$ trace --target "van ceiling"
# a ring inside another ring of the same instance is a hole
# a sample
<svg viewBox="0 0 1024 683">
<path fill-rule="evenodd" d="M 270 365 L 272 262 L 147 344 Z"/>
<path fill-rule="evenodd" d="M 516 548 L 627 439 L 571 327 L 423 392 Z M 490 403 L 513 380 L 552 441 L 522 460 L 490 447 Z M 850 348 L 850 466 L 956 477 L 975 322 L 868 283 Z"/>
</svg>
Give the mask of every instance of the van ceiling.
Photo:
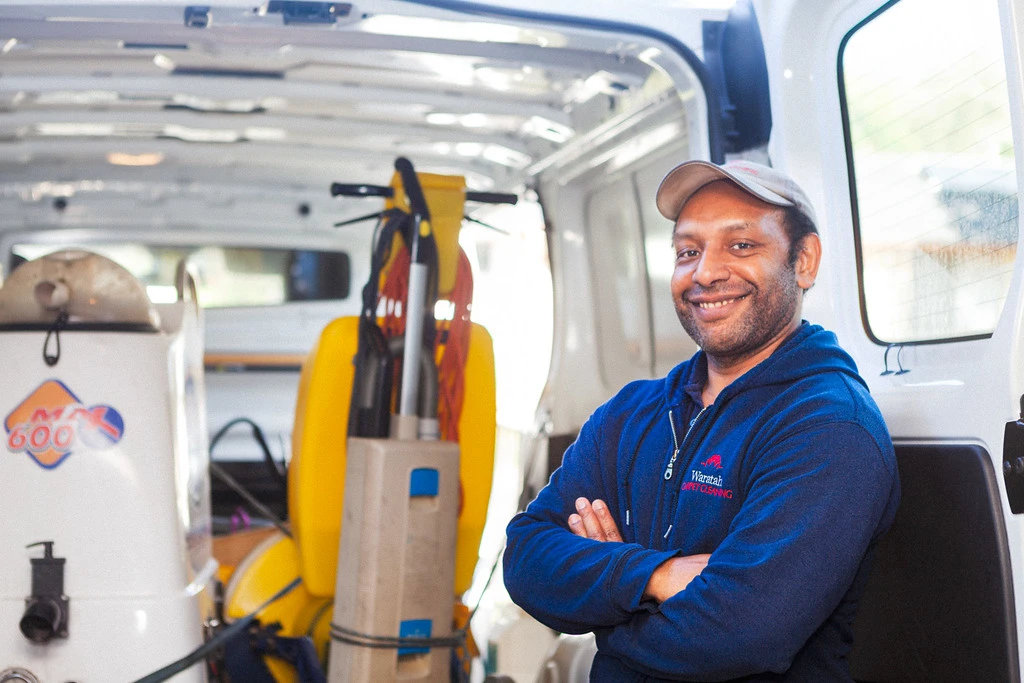
<svg viewBox="0 0 1024 683">
<path fill-rule="evenodd" d="M 581 28 L 474 17 L 407 2 L 362 3 L 268 2 L 256 7 L 237 3 L 197 7 L 166 3 L 0 5 L 0 230 L 35 231 L 58 228 L 193 230 L 311 228 L 305 217 L 318 214 L 339 220 L 368 211 L 362 200 L 332 201 L 326 193 L 331 181 L 387 184 L 395 156 L 409 156 L 421 171 L 464 174 L 471 189 L 518 191 L 533 185 L 539 172 L 556 173 L 650 117 L 679 117 L 698 91 L 682 58 L 658 42 Z M 724 9 L 695 12 L 689 32 L 699 37 L 700 19 L 724 17 Z"/>
</svg>

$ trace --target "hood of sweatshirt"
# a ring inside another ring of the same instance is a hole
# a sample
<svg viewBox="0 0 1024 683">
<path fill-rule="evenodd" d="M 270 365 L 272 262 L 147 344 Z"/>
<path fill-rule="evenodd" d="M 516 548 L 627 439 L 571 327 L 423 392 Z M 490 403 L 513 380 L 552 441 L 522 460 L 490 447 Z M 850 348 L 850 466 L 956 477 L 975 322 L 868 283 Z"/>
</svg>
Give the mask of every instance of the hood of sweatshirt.
<svg viewBox="0 0 1024 683">
<path fill-rule="evenodd" d="M 804 322 L 767 358 L 726 387 L 718 397 L 724 400 L 744 390 L 775 384 L 787 384 L 824 371 L 839 371 L 867 389 L 867 385 L 858 373 L 856 365 L 852 357 L 840 347 L 835 334 L 817 325 Z M 666 376 L 663 384 L 667 405 L 677 405 L 684 400 L 688 386 L 698 382 L 702 384 L 706 374 L 707 360 L 703 351 L 699 351 L 690 361 L 679 364 Z"/>
</svg>

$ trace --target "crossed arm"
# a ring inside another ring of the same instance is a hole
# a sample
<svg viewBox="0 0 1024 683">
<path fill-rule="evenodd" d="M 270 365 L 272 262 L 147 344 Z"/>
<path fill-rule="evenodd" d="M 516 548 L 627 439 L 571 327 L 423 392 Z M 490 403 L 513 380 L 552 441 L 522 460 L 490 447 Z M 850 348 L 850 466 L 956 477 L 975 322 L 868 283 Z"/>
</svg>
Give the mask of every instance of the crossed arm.
<svg viewBox="0 0 1024 683">
<path fill-rule="evenodd" d="M 648 581 L 643 594 L 644 598 L 660 603 L 682 591 L 708 565 L 709 553 L 669 558 L 656 568 Z M 623 542 L 619 530 L 606 504 L 600 498 L 592 502 L 583 496 L 575 501 L 577 512 L 569 516 L 568 521 L 569 528 L 576 536 L 602 542 Z"/>
</svg>

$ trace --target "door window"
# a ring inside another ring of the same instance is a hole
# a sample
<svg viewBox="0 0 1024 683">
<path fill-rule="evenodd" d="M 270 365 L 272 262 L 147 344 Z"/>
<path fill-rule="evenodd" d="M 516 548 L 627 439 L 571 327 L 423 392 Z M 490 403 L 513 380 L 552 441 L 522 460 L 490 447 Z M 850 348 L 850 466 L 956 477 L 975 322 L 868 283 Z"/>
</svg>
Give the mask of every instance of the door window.
<svg viewBox="0 0 1024 683">
<path fill-rule="evenodd" d="M 847 35 L 840 53 L 839 71 L 858 250 L 863 315 L 870 337 L 881 343 L 923 342 L 987 336 L 994 331 L 1010 285 L 1018 234 L 1018 204 L 1013 141 L 997 2 L 964 3 L 953 0 L 901 0 L 886 6 Z"/>
</svg>

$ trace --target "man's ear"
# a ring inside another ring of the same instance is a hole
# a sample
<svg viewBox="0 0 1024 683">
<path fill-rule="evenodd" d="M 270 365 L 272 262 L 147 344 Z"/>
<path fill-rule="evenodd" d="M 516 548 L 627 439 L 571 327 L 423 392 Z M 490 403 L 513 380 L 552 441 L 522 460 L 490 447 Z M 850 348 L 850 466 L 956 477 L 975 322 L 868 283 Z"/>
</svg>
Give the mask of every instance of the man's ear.
<svg viewBox="0 0 1024 683">
<path fill-rule="evenodd" d="M 820 263 L 822 250 L 819 236 L 815 233 L 809 233 L 803 237 L 794 267 L 798 286 L 805 291 L 810 289 L 815 282 Z"/>
</svg>

